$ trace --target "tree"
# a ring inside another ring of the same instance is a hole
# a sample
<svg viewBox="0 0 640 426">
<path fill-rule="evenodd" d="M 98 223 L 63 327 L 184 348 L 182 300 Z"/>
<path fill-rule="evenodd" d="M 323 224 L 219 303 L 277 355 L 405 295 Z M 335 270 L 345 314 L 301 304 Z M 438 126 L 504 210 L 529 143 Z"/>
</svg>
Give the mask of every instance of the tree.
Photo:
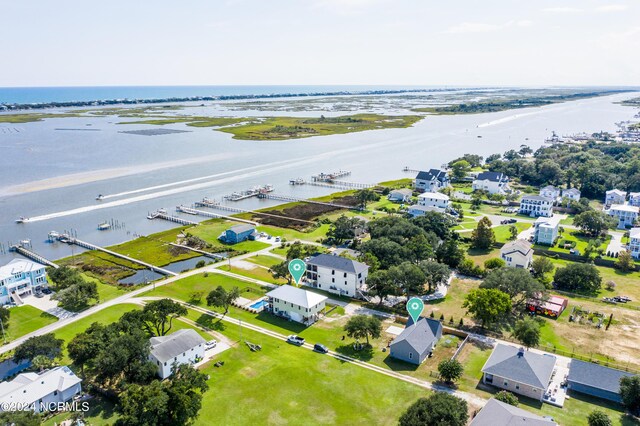
<svg viewBox="0 0 640 426">
<path fill-rule="evenodd" d="M 465 253 L 464 249 L 460 246 L 456 240 L 451 239 L 446 241 L 439 246 L 436 251 L 436 259 L 440 262 L 445 264 L 452 268 L 457 268 L 464 259 L 465 257 Z"/>
<path fill-rule="evenodd" d="M 287 279 L 287 282 L 290 286 L 292 282 L 292 277 L 288 269 L 289 259 L 282 262 L 271 266 L 269 270 L 274 278 L 278 279 L 279 278 L 283 278 Z"/>
<path fill-rule="evenodd" d="M 349 218 L 342 214 L 335 222 L 331 224 L 326 236 L 336 242 L 334 243 L 340 244 L 346 240 L 353 239 L 355 236 L 355 230 L 360 227 L 364 227 L 364 222 L 357 218 Z"/>
<path fill-rule="evenodd" d="M 376 238 L 372 236 L 372 240 L 362 243 L 361 250 L 364 254 L 369 253 L 377 258 L 382 269 L 387 269 L 395 265 L 399 265 L 406 259 L 411 257 L 409 250 L 398 242 L 393 241 L 386 237 Z"/>
<path fill-rule="evenodd" d="M 137 329 L 127 333 L 111 336 L 111 339 L 98 354 L 93 362 L 97 382 L 105 385 L 109 383 L 115 385 L 125 383 L 132 383 L 145 384 L 150 382 L 157 373 L 157 368 L 155 364 L 149 361 L 150 343 L 147 335 L 143 330 Z"/>
<path fill-rule="evenodd" d="M 534 347 L 538 345 L 540 341 L 541 330 L 540 324 L 534 318 L 526 317 L 521 320 L 517 321 L 515 325 L 513 334 L 515 338 L 527 348 Z"/>
<path fill-rule="evenodd" d="M 604 412 L 600 410 L 594 410 L 589 414 L 587 418 L 589 426 L 611 426 L 612 422 L 608 415 Z"/>
<path fill-rule="evenodd" d="M 367 345 L 369 345 L 369 337 L 374 338 L 380 337 L 382 329 L 381 321 L 377 317 L 366 315 L 356 315 L 349 318 L 349 319 L 344 327 L 344 329 L 348 336 L 357 340 L 364 338 L 366 339 Z"/>
<path fill-rule="evenodd" d="M 420 294 L 424 293 L 424 285 L 426 278 L 421 268 L 410 262 L 404 262 L 399 265 L 389 268 L 388 273 L 392 280 L 407 293 L 415 293 Z"/>
<path fill-rule="evenodd" d="M 533 274 L 536 278 L 540 278 L 545 276 L 548 273 L 552 272 L 555 268 L 552 262 L 546 257 L 536 257 L 533 261 L 531 265 L 532 270 Z"/>
<path fill-rule="evenodd" d="M 450 268 L 445 264 L 438 262 L 430 260 L 426 260 L 419 263 L 418 267 L 419 266 L 423 273 L 426 281 L 428 285 L 428 291 L 430 292 L 439 285 L 447 283 L 451 274 Z"/>
<path fill-rule="evenodd" d="M 54 333 L 50 333 L 39 336 L 35 336 L 28 339 L 16 348 L 14 354 L 14 358 L 17 360 L 32 360 L 40 355 L 48 357 L 50 359 L 54 359 L 60 356 L 64 342 L 62 339 L 56 339 Z"/>
<path fill-rule="evenodd" d="M 1 307 L 0 308 L 0 321 L 2 322 L 3 326 L 5 329 L 9 327 L 10 323 L 9 320 L 11 311 L 3 306 Z"/>
<path fill-rule="evenodd" d="M 631 255 L 630 251 L 626 250 L 623 250 L 618 253 L 618 258 L 616 263 L 616 267 L 623 271 L 627 272 L 630 271 L 635 270 L 635 264 L 634 260 Z"/>
<path fill-rule="evenodd" d="M 73 363 L 81 368 L 82 375 L 84 373 L 84 368 L 86 364 L 94 360 L 98 355 L 109 343 L 116 332 L 115 327 L 108 327 L 94 321 L 88 329 L 83 332 L 76 335 L 67 345 L 67 352 Z M 131 323 L 125 322 L 129 325 Z"/>
<path fill-rule="evenodd" d="M 475 230 L 472 231 L 472 245 L 474 248 L 487 249 L 491 247 L 495 242 L 495 236 L 494 232 L 491 228 L 492 224 L 489 218 L 488 219 L 485 215 L 479 222 Z"/>
<path fill-rule="evenodd" d="M 205 262 L 204 260 L 201 260 L 196 263 L 195 268 L 199 269 L 200 268 L 204 267 L 206 263 Z"/>
<path fill-rule="evenodd" d="M 528 299 L 538 296 L 545 291 L 544 286 L 532 276 L 527 270 L 520 268 L 516 268 L 504 267 L 490 272 L 481 284 L 479 288 L 491 288 L 500 290 L 509 295 L 514 311 L 519 311 L 523 309 Z"/>
<path fill-rule="evenodd" d="M 460 160 L 450 165 L 452 174 L 455 179 L 460 180 L 464 178 L 471 170 L 471 166 L 469 162 L 465 160 Z"/>
<path fill-rule="evenodd" d="M 4 426 L 40 426 L 42 422 L 41 423 L 41 418 L 38 414 L 33 411 L 0 411 L 0 424 Z"/>
<path fill-rule="evenodd" d="M 366 209 L 367 203 L 371 201 L 376 201 L 380 198 L 375 192 L 369 189 L 358 190 L 355 194 L 355 198 L 363 209 Z"/>
<path fill-rule="evenodd" d="M 170 379 L 164 383 L 165 391 L 169 398 L 168 411 L 164 424 L 169 425 L 186 425 L 191 423 L 197 416 L 202 404 L 202 394 L 208 390 L 207 375 L 197 370 L 190 365 L 186 364 L 181 364 L 174 368 Z"/>
<path fill-rule="evenodd" d="M 620 394 L 624 405 L 632 414 L 636 415 L 640 414 L 640 376 L 636 375 L 637 376 L 626 376 L 621 378 L 620 383 Z"/>
<path fill-rule="evenodd" d="M 380 297 L 379 304 L 380 306 L 386 297 L 393 295 L 399 295 L 401 291 L 400 287 L 395 281 L 392 276 L 387 270 L 378 270 L 369 274 L 367 278 L 367 283 L 370 295 Z"/>
<path fill-rule="evenodd" d="M 438 367 L 438 371 L 440 375 L 441 379 L 448 383 L 452 383 L 456 381 L 461 378 L 464 371 L 463 365 L 458 361 L 454 359 L 445 359 L 439 363 Z"/>
<path fill-rule="evenodd" d="M 503 259 L 499 258 L 491 258 L 484 261 L 484 268 L 487 270 L 493 270 L 502 268 L 506 266 L 506 262 Z"/>
<path fill-rule="evenodd" d="M 161 299 L 159 300 L 149 302 L 144 306 L 143 311 L 147 323 L 151 326 L 154 331 L 156 336 L 164 336 L 172 329 L 172 322 L 176 317 L 187 315 L 188 311 L 183 305 L 170 299 Z"/>
<path fill-rule="evenodd" d="M 598 270 L 594 265 L 579 263 L 572 263 L 565 267 L 557 269 L 554 278 L 554 282 L 557 287 L 562 290 L 575 291 L 586 293 L 595 294 L 601 288 L 602 279 Z"/>
<path fill-rule="evenodd" d="M 603 234 L 607 229 L 615 225 L 615 219 L 601 211 L 591 210 L 579 214 L 574 217 L 574 225 L 581 229 L 585 233 L 589 235 L 596 236 Z"/>
<path fill-rule="evenodd" d="M 206 298 L 208 306 L 212 306 L 218 308 L 224 308 L 223 318 L 228 312 L 229 308 L 234 301 L 240 296 L 240 291 L 238 287 L 234 287 L 228 291 L 221 286 L 219 286 L 209 293 Z"/>
<path fill-rule="evenodd" d="M 458 397 L 442 392 L 435 392 L 428 398 L 420 398 L 406 410 L 399 420 L 399 426 L 462 426 L 466 425 L 468 418 L 468 410 L 466 401 Z"/>
<path fill-rule="evenodd" d="M 129 385 L 125 391 L 120 395 L 117 409 L 121 415 L 116 424 L 119 425 L 160 425 L 164 423 L 167 415 L 168 409 L 169 397 L 165 392 L 162 383 L 155 379 L 151 384 L 144 386 L 136 384 Z"/>
<path fill-rule="evenodd" d="M 416 263 L 421 260 L 433 257 L 433 248 L 432 241 L 430 241 L 424 233 L 421 233 L 412 238 L 407 242 L 406 247 L 411 254 L 411 259 Z M 434 243 L 437 244 L 437 241 Z M 431 234 L 432 236 L 435 234 Z"/>
<path fill-rule="evenodd" d="M 504 390 L 503 390 L 494 395 L 494 399 L 498 400 L 499 401 L 516 407 L 519 405 L 519 401 L 517 397 L 512 393 L 508 391 Z"/>
<path fill-rule="evenodd" d="M 59 306 L 67 310 L 77 312 L 89 306 L 92 300 L 99 301 L 99 295 L 96 282 L 82 281 L 82 282 L 69 286 L 59 291 L 51 297 L 59 302 Z"/>
<path fill-rule="evenodd" d="M 467 295 L 463 304 L 463 308 L 467 308 L 467 312 L 473 315 L 476 319 L 480 321 L 483 328 L 487 325 L 494 324 L 510 312 L 512 307 L 509 295 L 497 289 L 489 288 L 472 289 Z"/>
<path fill-rule="evenodd" d="M 81 283 L 85 281 L 81 274 L 77 269 L 67 266 L 62 266 L 58 268 L 51 267 L 47 268 L 47 273 L 49 278 L 55 285 L 58 290 L 61 290 Z"/>
<path fill-rule="evenodd" d="M 511 240 L 515 240 L 518 236 L 519 232 L 518 228 L 514 225 L 510 225 L 509 228 L 510 235 L 509 238 Z"/>
<path fill-rule="evenodd" d="M 53 366 L 53 363 L 51 359 L 44 355 L 38 355 L 32 359 L 32 366 L 38 370 L 40 372 Z"/>
</svg>

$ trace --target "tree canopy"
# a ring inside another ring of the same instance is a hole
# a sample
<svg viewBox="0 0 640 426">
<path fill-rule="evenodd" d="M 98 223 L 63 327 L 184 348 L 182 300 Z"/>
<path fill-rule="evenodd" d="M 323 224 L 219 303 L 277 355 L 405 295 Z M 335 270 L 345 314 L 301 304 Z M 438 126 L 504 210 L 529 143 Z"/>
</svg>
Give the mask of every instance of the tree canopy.
<svg viewBox="0 0 640 426">
<path fill-rule="evenodd" d="M 514 311 L 523 310 L 527 300 L 544 292 L 546 288 L 539 281 L 532 277 L 528 270 L 521 268 L 505 267 L 491 271 L 486 277 L 479 288 L 492 288 L 500 290 L 509 295 L 513 306 Z"/>
<path fill-rule="evenodd" d="M 598 270 L 594 265 L 579 263 L 571 263 L 565 267 L 557 269 L 554 278 L 554 284 L 561 290 L 575 291 L 592 294 L 596 293 L 600 288 L 602 283 L 602 279 Z"/>
<path fill-rule="evenodd" d="M 465 426 L 468 419 L 467 405 L 466 401 L 458 397 L 442 392 L 436 392 L 427 398 L 420 398 L 406 410 L 399 420 L 399 426 Z"/>
<path fill-rule="evenodd" d="M 36 357 L 41 355 L 53 359 L 58 358 L 61 354 L 62 349 L 64 342 L 62 339 L 57 339 L 53 333 L 49 333 L 39 336 L 31 337 L 21 344 L 15 349 L 14 356 L 15 360 L 32 360 Z"/>
<path fill-rule="evenodd" d="M 349 337 L 359 340 L 363 338 L 366 339 L 367 345 L 369 344 L 369 337 L 376 338 L 380 337 L 382 326 L 381 322 L 377 317 L 368 315 L 356 315 L 349 318 L 344 328 L 345 331 Z"/>
<path fill-rule="evenodd" d="M 493 229 L 491 229 L 492 224 L 489 218 L 485 216 L 483 216 L 478 223 L 477 227 L 472 232 L 471 241 L 472 239 L 472 245 L 474 248 L 487 249 L 491 247 L 495 242 L 495 235 Z"/>
<path fill-rule="evenodd" d="M 463 307 L 478 320 L 481 322 L 482 327 L 496 323 L 507 315 L 511 311 L 512 305 L 509 295 L 497 289 L 489 288 L 472 289 L 467 295 L 463 304 Z"/>
</svg>

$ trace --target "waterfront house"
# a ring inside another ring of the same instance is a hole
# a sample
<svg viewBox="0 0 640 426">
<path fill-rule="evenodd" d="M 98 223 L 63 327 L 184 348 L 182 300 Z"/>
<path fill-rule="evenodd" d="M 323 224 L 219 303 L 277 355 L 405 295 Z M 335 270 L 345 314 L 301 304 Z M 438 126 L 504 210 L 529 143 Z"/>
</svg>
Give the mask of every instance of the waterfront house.
<svg viewBox="0 0 640 426">
<path fill-rule="evenodd" d="M 46 267 L 42 264 L 25 259 L 17 258 L 0 268 L 0 305 L 11 303 L 19 305 L 23 303 L 22 299 L 40 291 L 48 286 L 46 274 Z"/>
<path fill-rule="evenodd" d="M 550 246 L 554 244 L 559 232 L 559 228 L 560 218 L 555 216 L 549 217 L 540 216 L 534 223 L 534 242 L 537 244 L 549 245 Z"/>
<path fill-rule="evenodd" d="M 428 207 L 433 207 L 437 208 L 440 212 L 444 212 L 448 209 L 450 201 L 450 197 L 445 194 L 437 192 L 426 192 L 418 195 L 417 205 Z"/>
<path fill-rule="evenodd" d="M 620 389 L 620 378 L 634 376 L 631 373 L 588 362 L 572 359 L 569 366 L 569 373 L 567 377 L 567 388 L 572 391 L 620 403 L 621 402 Z"/>
<path fill-rule="evenodd" d="M 539 194 L 542 197 L 553 199 L 555 201 L 556 201 L 560 198 L 561 190 L 551 185 L 549 185 L 540 189 Z"/>
<path fill-rule="evenodd" d="M 32 372 L 19 374 L 13 380 L 0 383 L 0 411 L 4 411 L 4 407 L 18 406 L 23 407 L 30 407 L 34 412 L 51 411 L 49 406 L 71 401 L 74 396 L 80 394 L 82 380 L 78 377 L 66 366 L 59 366 L 40 373 Z M 14 411 L 17 409 L 10 409 L 5 411 Z"/>
<path fill-rule="evenodd" d="M 317 293 L 288 285 L 282 285 L 271 291 L 266 294 L 268 298 L 268 305 L 267 310 L 275 315 L 307 325 L 311 325 L 319 319 L 320 315 L 324 310 L 327 297 Z"/>
<path fill-rule="evenodd" d="M 450 181 L 447 172 L 439 169 L 431 169 L 428 171 L 420 171 L 416 176 L 414 185 L 416 190 L 420 192 L 435 192 L 450 185 Z"/>
<path fill-rule="evenodd" d="M 640 207 L 640 192 L 630 192 L 629 195 L 629 199 L 628 204 L 632 206 Z"/>
<path fill-rule="evenodd" d="M 307 260 L 306 263 L 307 267 L 306 276 L 307 281 L 310 286 L 340 295 L 352 297 L 357 297 L 365 285 L 368 274 L 369 265 L 353 260 L 338 256 L 326 254 L 319 254 Z"/>
<path fill-rule="evenodd" d="M 473 418 L 469 426 L 557 426 L 557 423 L 551 419 L 539 416 L 530 412 L 495 399 L 491 398 L 480 411 Z"/>
<path fill-rule="evenodd" d="M 635 223 L 638 217 L 640 211 L 640 207 L 633 206 L 626 204 L 612 204 L 606 213 L 616 218 L 618 222 L 616 227 L 619 229 L 623 229 L 632 227 Z"/>
<path fill-rule="evenodd" d="M 510 190 L 508 185 L 509 179 L 505 174 L 498 172 L 492 172 L 486 171 L 478 174 L 472 184 L 472 190 L 484 190 L 491 194 L 504 194 Z"/>
<path fill-rule="evenodd" d="M 500 249 L 501 257 L 505 262 L 507 267 L 523 268 L 528 269 L 533 261 L 533 251 L 531 243 L 523 239 L 519 239 L 507 243 Z"/>
<path fill-rule="evenodd" d="M 624 204 L 626 200 L 626 192 L 617 189 L 613 189 L 606 192 L 605 201 L 605 208 L 609 208 L 612 204 Z"/>
<path fill-rule="evenodd" d="M 556 199 L 535 195 L 527 195 L 522 198 L 519 209 L 519 214 L 528 215 L 532 217 L 551 217 L 553 214 L 553 206 Z"/>
<path fill-rule="evenodd" d="M 390 357 L 414 364 L 419 365 L 431 354 L 437 342 L 442 336 L 443 328 L 441 322 L 430 318 L 420 317 L 416 323 L 413 323 L 411 319 L 405 328 L 390 344 Z"/>
<path fill-rule="evenodd" d="M 248 240 L 255 239 L 257 235 L 257 233 L 254 226 L 249 224 L 239 224 L 232 227 L 228 229 L 221 235 L 220 239 L 229 244 L 234 244 Z"/>
<path fill-rule="evenodd" d="M 403 189 L 398 189 L 390 191 L 387 198 L 393 202 L 404 203 L 409 202 L 412 196 L 413 192 L 411 189 L 405 188 L 401 188 Z"/>
<path fill-rule="evenodd" d="M 163 379 L 172 375 L 172 366 L 183 364 L 194 364 L 203 359 L 205 351 L 205 345 L 206 341 L 194 329 L 182 329 L 168 335 L 153 337 L 150 340 L 150 351 L 149 360 L 155 364 L 157 368 L 158 375 Z"/>
<path fill-rule="evenodd" d="M 629 234 L 630 243 L 629 244 L 629 250 L 632 257 L 636 259 L 640 259 L 640 227 L 630 229 Z"/>
<path fill-rule="evenodd" d="M 484 383 L 541 401 L 550 382 L 556 363 L 556 357 L 548 354 L 541 354 L 504 344 L 497 344 L 481 371 L 483 375 L 482 379 Z"/>
<path fill-rule="evenodd" d="M 424 206 L 416 204 L 414 205 L 408 206 L 407 213 L 412 217 L 424 216 L 428 212 L 443 213 L 443 210 L 437 207 L 431 206 Z"/>
<path fill-rule="evenodd" d="M 561 197 L 566 200 L 570 200 L 575 202 L 579 201 L 581 197 L 581 193 L 578 189 L 574 188 L 570 188 L 568 189 L 564 189 L 563 188 Z"/>
</svg>

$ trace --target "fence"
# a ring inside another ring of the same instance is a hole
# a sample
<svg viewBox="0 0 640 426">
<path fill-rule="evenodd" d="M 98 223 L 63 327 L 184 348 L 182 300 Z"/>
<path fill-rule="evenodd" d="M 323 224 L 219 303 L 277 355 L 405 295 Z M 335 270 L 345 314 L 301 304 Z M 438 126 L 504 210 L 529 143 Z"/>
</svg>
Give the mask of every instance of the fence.
<svg viewBox="0 0 640 426">
<path fill-rule="evenodd" d="M 543 249 L 538 248 L 534 248 L 534 254 L 549 257 L 576 262 L 586 263 L 593 262 L 595 265 L 614 268 L 616 265 L 616 261 L 597 257 L 592 259 L 588 257 L 578 255 L 574 255 L 569 253 L 559 252 Z M 637 264 L 634 268 L 634 272 L 640 270 Z"/>
</svg>

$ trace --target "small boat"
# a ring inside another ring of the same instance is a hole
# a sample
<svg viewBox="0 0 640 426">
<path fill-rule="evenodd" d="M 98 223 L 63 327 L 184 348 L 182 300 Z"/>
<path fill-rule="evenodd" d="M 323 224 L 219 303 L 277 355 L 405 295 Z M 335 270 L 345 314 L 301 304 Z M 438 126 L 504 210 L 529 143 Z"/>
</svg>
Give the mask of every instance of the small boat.
<svg viewBox="0 0 640 426">
<path fill-rule="evenodd" d="M 102 201 L 104 198 L 105 197 L 101 194 L 99 194 L 95 199 L 98 201 Z"/>
<path fill-rule="evenodd" d="M 24 223 L 28 221 L 28 218 L 26 218 L 22 216 L 15 220 L 15 222 L 19 224 L 21 223 Z"/>
<path fill-rule="evenodd" d="M 108 230 L 111 228 L 111 224 L 107 222 L 103 222 L 98 225 L 98 230 L 99 230 L 103 231 Z"/>
<path fill-rule="evenodd" d="M 477 135 L 477 138 L 482 138 L 482 136 L 481 135 Z"/>
</svg>

